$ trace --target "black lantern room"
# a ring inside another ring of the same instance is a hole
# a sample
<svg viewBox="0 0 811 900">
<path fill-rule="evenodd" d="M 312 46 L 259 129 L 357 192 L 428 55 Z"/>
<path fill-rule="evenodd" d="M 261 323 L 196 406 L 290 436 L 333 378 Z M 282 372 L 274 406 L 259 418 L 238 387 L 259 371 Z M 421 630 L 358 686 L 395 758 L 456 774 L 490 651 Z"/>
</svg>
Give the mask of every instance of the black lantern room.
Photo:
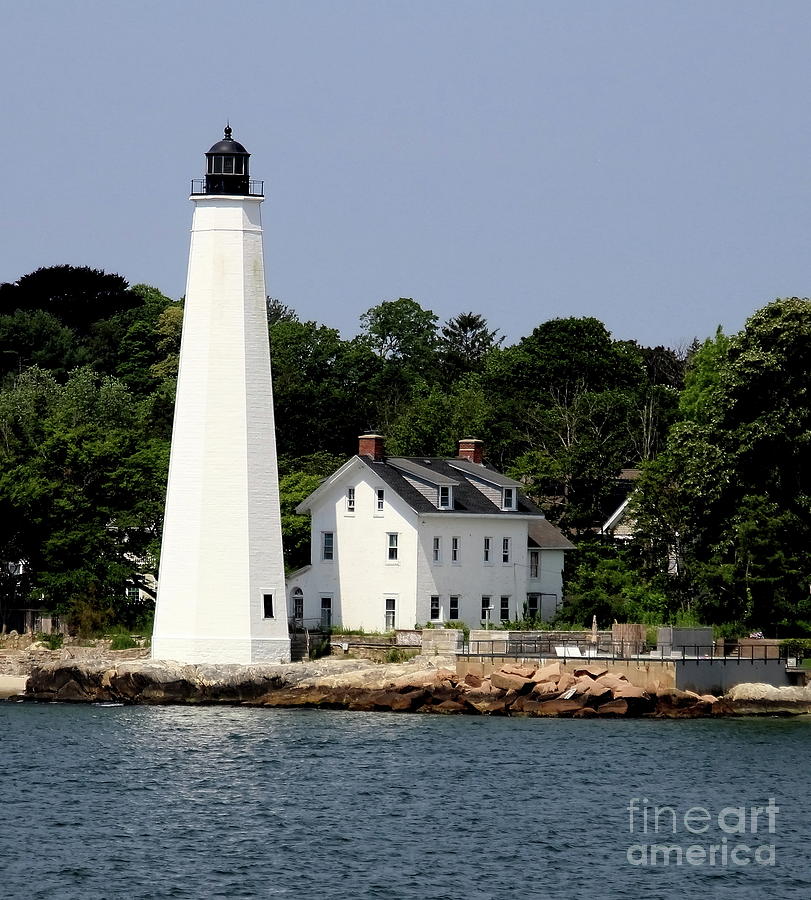
<svg viewBox="0 0 811 900">
<path fill-rule="evenodd" d="M 226 125 L 223 139 L 213 145 L 206 154 L 207 163 L 205 185 L 205 193 L 211 195 L 251 195 L 249 176 L 249 154 L 243 145 L 233 139 L 231 126 Z"/>
</svg>

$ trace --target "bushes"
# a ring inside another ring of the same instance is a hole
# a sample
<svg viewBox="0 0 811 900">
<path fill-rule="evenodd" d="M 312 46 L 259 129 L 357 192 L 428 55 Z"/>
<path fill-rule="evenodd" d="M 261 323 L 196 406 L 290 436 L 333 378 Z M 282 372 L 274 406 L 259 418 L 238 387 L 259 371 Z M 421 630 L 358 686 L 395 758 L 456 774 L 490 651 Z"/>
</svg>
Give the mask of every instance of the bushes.
<svg viewBox="0 0 811 900">
<path fill-rule="evenodd" d="M 138 646 L 129 631 L 122 626 L 119 626 L 111 632 L 111 641 L 110 650 L 122 650 L 134 648 Z"/>
</svg>

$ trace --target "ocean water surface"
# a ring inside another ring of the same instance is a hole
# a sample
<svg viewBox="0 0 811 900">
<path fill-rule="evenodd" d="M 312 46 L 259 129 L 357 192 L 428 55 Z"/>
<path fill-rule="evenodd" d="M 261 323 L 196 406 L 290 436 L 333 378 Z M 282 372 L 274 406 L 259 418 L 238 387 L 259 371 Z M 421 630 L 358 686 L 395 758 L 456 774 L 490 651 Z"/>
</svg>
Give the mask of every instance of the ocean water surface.
<svg viewBox="0 0 811 900">
<path fill-rule="evenodd" d="M 0 896 L 13 900 L 184 898 L 418 898 L 422 900 L 488 900 L 492 898 L 728 898 L 736 900 L 811 899 L 811 782 L 808 771 L 811 718 L 692 721 L 521 719 L 213 707 L 131 707 L 0 703 Z"/>
</svg>

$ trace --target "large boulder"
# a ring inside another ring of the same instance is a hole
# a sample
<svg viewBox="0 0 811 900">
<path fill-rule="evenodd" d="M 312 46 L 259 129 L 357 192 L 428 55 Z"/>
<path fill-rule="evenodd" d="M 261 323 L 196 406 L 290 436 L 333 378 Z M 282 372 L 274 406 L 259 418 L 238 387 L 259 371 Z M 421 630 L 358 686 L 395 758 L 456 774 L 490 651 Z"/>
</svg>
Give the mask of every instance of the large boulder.
<svg viewBox="0 0 811 900">
<path fill-rule="evenodd" d="M 531 701 L 525 701 L 524 708 L 525 713 L 532 716 L 561 716 L 565 717 L 570 716 L 577 710 L 581 709 L 585 705 L 584 698 L 581 696 L 565 700 L 560 698 L 543 702 Z"/>
<path fill-rule="evenodd" d="M 559 662 L 555 662 L 537 669 L 529 679 L 536 683 L 557 681 L 561 674 L 561 667 Z"/>
<path fill-rule="evenodd" d="M 596 711 L 598 715 L 607 716 L 612 716 L 627 715 L 629 708 L 627 701 L 623 699 L 615 699 L 601 704 L 597 706 Z"/>
<path fill-rule="evenodd" d="M 512 674 L 520 676 L 526 679 L 531 679 L 536 672 L 537 666 L 530 664 L 513 664 L 509 663 L 503 665 L 500 671 L 505 674 Z"/>
<path fill-rule="evenodd" d="M 580 676 L 586 675 L 592 679 L 596 679 L 603 675 L 607 674 L 608 670 L 604 665 L 594 664 L 582 665 L 574 668 L 573 673 L 576 678 Z"/>
<path fill-rule="evenodd" d="M 500 671 L 498 672 L 493 672 L 490 677 L 491 684 L 495 687 L 504 690 L 520 690 L 531 683 L 528 678 L 518 674 L 508 674 Z"/>
</svg>

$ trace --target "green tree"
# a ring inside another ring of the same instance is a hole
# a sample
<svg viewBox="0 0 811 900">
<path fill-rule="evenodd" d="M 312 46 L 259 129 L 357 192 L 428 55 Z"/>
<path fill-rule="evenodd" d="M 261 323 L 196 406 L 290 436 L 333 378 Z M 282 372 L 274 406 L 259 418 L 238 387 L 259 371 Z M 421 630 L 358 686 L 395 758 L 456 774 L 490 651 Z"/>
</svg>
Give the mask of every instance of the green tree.
<svg viewBox="0 0 811 900">
<path fill-rule="evenodd" d="M 497 338 L 498 329 L 490 330 L 484 317 L 469 311 L 450 319 L 442 326 L 439 341 L 439 352 L 446 382 L 451 383 L 464 374 L 481 371 L 486 354 L 503 343 L 503 337 Z"/>
<path fill-rule="evenodd" d="M 32 367 L 0 394 L 0 559 L 24 562 L 32 601 L 39 602 L 40 596 L 54 610 L 76 619 L 83 610 L 92 610 L 98 621 L 115 617 L 118 604 L 124 600 L 124 583 L 136 573 L 154 567 L 159 539 L 168 459 L 168 442 L 149 435 L 148 404 L 137 399 L 119 380 L 101 377 L 88 369 L 76 370 L 62 386 L 50 373 Z"/>
<path fill-rule="evenodd" d="M 360 318 L 361 328 L 374 352 L 383 359 L 397 362 L 408 368 L 419 369 L 433 362 L 438 342 L 437 331 L 438 318 L 432 311 L 423 309 L 417 302 L 409 298 L 401 298 L 397 300 L 386 301 L 368 310 Z"/>
<path fill-rule="evenodd" d="M 465 435 L 486 433 L 486 426 L 492 411 L 476 376 L 469 376 L 456 382 L 450 390 L 420 380 L 414 387 L 411 401 L 403 408 L 387 430 L 387 447 L 391 455 L 410 456 L 422 455 L 452 457 L 456 455 L 458 440 Z"/>
<path fill-rule="evenodd" d="M 811 538 L 811 472 L 807 464 L 811 447 L 811 406 L 809 396 L 811 361 L 811 301 L 792 298 L 773 302 L 754 314 L 740 333 L 727 340 L 719 334 L 699 350 L 688 373 L 682 409 L 687 418 L 672 429 L 665 451 L 644 470 L 635 502 L 640 531 L 651 548 L 678 548 L 682 589 L 704 618 L 716 622 L 736 622 L 768 630 L 803 627 L 811 621 L 808 587 L 811 582 L 811 564 L 806 549 Z"/>
</svg>

